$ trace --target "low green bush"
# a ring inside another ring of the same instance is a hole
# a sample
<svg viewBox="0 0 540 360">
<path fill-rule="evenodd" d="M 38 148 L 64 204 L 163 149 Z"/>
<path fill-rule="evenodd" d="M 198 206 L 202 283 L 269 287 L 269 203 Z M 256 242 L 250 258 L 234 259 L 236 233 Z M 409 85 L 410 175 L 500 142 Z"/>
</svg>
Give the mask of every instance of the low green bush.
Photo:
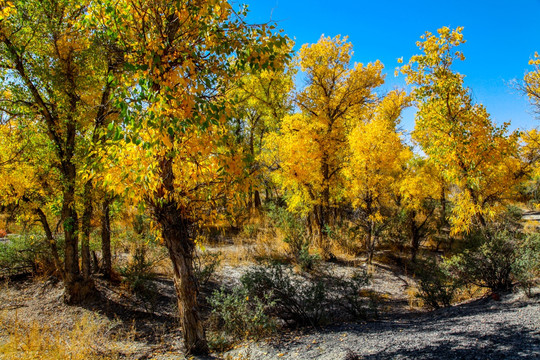
<svg viewBox="0 0 540 360">
<path fill-rule="evenodd" d="M 24 272 L 41 273 L 46 273 L 50 270 L 54 269 L 53 263 L 45 237 L 37 234 L 22 234 L 24 235 L 10 236 L 6 241 L 0 242 L 0 275 L 11 275 Z"/>
<path fill-rule="evenodd" d="M 322 260 L 319 254 L 315 253 L 316 254 L 310 254 L 309 249 L 309 241 L 305 241 L 300 250 L 295 254 L 296 262 L 302 271 L 312 271 L 316 269 L 320 265 Z"/>
<path fill-rule="evenodd" d="M 540 234 L 535 233 L 533 234 L 528 234 L 519 245 L 517 252 L 517 257 L 512 269 L 513 272 L 520 285 L 528 296 L 532 296 L 532 289 L 540 283 Z"/>
<path fill-rule="evenodd" d="M 364 271 L 358 271 L 350 277 L 336 276 L 330 272 L 314 274 L 310 273 L 295 274 L 290 266 L 272 265 L 270 266 L 260 266 L 247 271 L 242 277 L 239 285 L 228 291 L 223 289 L 215 292 L 208 301 L 212 309 L 209 324 L 218 330 L 212 332 L 212 341 L 217 348 L 223 349 L 234 340 L 266 336 L 276 329 L 277 324 L 300 326 L 318 326 L 341 320 L 357 320 L 364 319 L 378 312 L 375 305 L 376 297 L 363 290 L 370 280 Z"/>
<path fill-rule="evenodd" d="M 271 294 L 267 294 L 263 299 L 255 296 L 251 296 L 247 288 L 241 287 L 237 287 L 229 292 L 223 289 L 216 292 L 207 300 L 212 309 L 211 321 L 220 334 L 215 339 L 221 339 L 221 348 L 223 345 L 223 341 L 228 334 L 233 340 L 242 340 L 250 338 L 258 339 L 271 333 L 275 330 L 276 326 L 274 318 L 267 314 L 266 310 L 274 305 Z"/>
<path fill-rule="evenodd" d="M 284 242 L 288 244 L 289 248 L 289 252 L 288 256 L 305 271 L 309 271 L 314 270 L 319 263 L 321 259 L 318 254 L 309 254 L 309 248 L 311 243 L 309 235 L 306 230 L 306 226 L 303 220 L 297 215 L 290 212 L 285 208 L 274 206 L 276 205 L 270 204 L 268 212 L 269 216 L 273 223 L 284 235 Z"/>
<path fill-rule="evenodd" d="M 370 279 L 365 271 L 357 271 L 349 278 L 330 276 L 328 280 L 332 282 L 331 290 L 334 295 L 337 295 L 335 300 L 338 307 L 350 316 L 354 320 L 364 320 L 371 317 L 377 318 L 379 314 L 378 309 L 379 303 L 379 299 L 373 291 L 367 291 L 366 296 L 362 296 L 363 292 L 370 283 Z"/>
<path fill-rule="evenodd" d="M 416 278 L 417 277 L 419 290 L 417 296 L 419 298 L 428 306 L 435 309 L 450 306 L 455 295 L 456 290 L 459 288 L 460 284 L 450 273 L 445 263 L 441 263 L 434 260 L 418 260 L 414 268 Z"/>
<path fill-rule="evenodd" d="M 247 272 L 241 279 L 242 286 L 246 288 L 249 293 L 262 299 L 268 297 L 273 300 L 274 304 L 269 310 L 271 314 L 291 325 L 310 325 L 316 327 L 331 322 L 331 320 L 348 314 L 351 320 L 365 319 L 373 308 L 373 298 L 367 298 L 363 296 L 361 291 L 369 282 L 367 274 L 363 271 L 358 271 L 350 277 L 337 276 L 329 272 L 307 273 L 295 274 L 290 267 L 278 265 L 267 267 L 257 267 Z"/>
<path fill-rule="evenodd" d="M 222 256 L 222 252 L 216 252 L 202 251 L 197 251 L 193 264 L 194 266 L 194 272 L 199 284 L 203 286 L 207 284 L 215 273 L 221 263 Z"/>
<path fill-rule="evenodd" d="M 512 269 L 517 258 L 517 245 L 520 240 L 521 233 L 505 230 L 498 232 L 494 232 L 488 235 L 479 231 L 470 235 L 468 241 L 469 247 L 462 252 L 451 257 L 447 262 L 447 266 L 452 273 L 466 283 L 488 288 L 494 292 L 503 291 L 509 291 L 512 287 Z"/>
<path fill-rule="evenodd" d="M 241 277 L 242 286 L 246 288 L 249 293 L 261 299 L 269 297 L 275 303 L 270 309 L 271 313 L 289 323 L 301 325 L 310 325 L 317 326 L 321 324 L 325 318 L 327 307 L 328 289 L 322 281 L 308 281 L 304 276 L 296 277 L 291 268 L 278 265 L 274 265 L 270 267 L 258 267 L 249 271 Z"/>
</svg>

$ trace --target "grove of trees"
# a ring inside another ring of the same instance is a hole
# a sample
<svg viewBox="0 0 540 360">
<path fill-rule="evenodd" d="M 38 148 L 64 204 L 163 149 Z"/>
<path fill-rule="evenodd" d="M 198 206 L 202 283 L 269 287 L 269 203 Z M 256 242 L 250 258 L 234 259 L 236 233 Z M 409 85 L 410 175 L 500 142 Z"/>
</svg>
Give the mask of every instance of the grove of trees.
<svg viewBox="0 0 540 360">
<path fill-rule="evenodd" d="M 483 105 L 475 103 L 462 75 L 453 70 L 454 63 L 465 59 L 458 46 L 465 41 L 461 29 L 440 28 L 435 34 L 427 32 L 418 44 L 420 52 L 399 68 L 412 90 L 379 91 L 385 80 L 382 62 L 352 63 L 352 45 L 346 37 L 323 37 L 315 44 L 306 44 L 294 55 L 292 41 L 270 24 L 246 24 L 245 10 L 226 0 L 102 0 L 1 0 L 0 5 L 0 211 L 18 223 L 39 224 L 57 276 L 64 281 L 66 303 L 78 304 L 94 294 L 93 278 L 98 271 L 107 279 L 114 270 L 111 257 L 111 230 L 116 220 L 129 213 L 147 214 L 152 220 L 152 230 L 167 251 L 172 264 L 181 327 L 187 351 L 195 355 L 209 352 L 198 303 L 199 290 L 193 264 L 197 233 L 225 219 L 235 228 L 266 211 L 268 205 L 286 208 L 301 224 L 308 237 L 307 252 L 319 254 L 324 260 L 334 259 L 336 231 L 344 229 L 356 255 L 364 254 L 370 264 L 383 244 L 400 241 L 414 263 L 424 243 L 430 242 L 436 250 L 452 250 L 452 241 L 477 230 L 489 238 L 495 237 L 493 224 L 509 205 L 526 204 L 538 207 L 540 136 L 537 130 L 509 132 L 508 124 L 496 125 Z M 536 53 L 520 86 L 536 110 L 540 111 L 540 59 Z M 400 129 L 401 112 L 408 107 L 416 107 L 416 124 L 410 141 Z M 91 242 L 98 241 L 99 266 L 92 266 Z M 306 78 L 301 87 L 294 80 L 299 72 Z"/>
</svg>

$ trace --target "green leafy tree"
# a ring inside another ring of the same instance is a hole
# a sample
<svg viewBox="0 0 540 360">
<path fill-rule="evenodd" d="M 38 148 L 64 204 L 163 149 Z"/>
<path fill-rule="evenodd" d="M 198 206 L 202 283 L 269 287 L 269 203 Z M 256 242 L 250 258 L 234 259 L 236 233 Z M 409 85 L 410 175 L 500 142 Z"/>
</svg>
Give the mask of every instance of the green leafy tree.
<svg viewBox="0 0 540 360">
<path fill-rule="evenodd" d="M 52 172 L 58 175 L 58 182 L 54 185 L 59 187 L 60 216 L 65 240 L 64 280 L 66 302 L 78 302 L 89 294 L 92 287 L 88 277 L 81 276 L 79 265 L 79 223 L 77 191 L 80 178 L 79 172 L 87 161 L 87 157 L 83 149 L 90 133 L 104 118 L 103 109 L 109 101 L 109 85 L 108 74 L 110 70 L 106 48 L 95 38 L 95 32 L 85 24 L 89 2 L 74 0 L 56 1 L 2 1 L 1 6 L 0 31 L 0 50 L 1 84 L 5 95 L 1 103 L 2 108 L 12 124 L 29 125 L 36 134 L 46 137 L 45 144 Z M 89 257 L 87 250 L 83 259 L 84 274 L 88 272 Z M 46 233 L 50 233 L 43 214 L 39 214 Z M 82 248 L 88 250 L 86 238 Z M 34 203 L 34 197 L 26 199 Z M 34 209 L 39 209 L 40 205 L 35 204 Z"/>
<path fill-rule="evenodd" d="M 255 70 L 278 66 L 281 61 L 275 48 L 281 48 L 286 42 L 282 36 L 273 34 L 268 26 L 248 26 L 227 0 L 150 1 L 127 1 L 106 1 L 91 14 L 126 51 L 126 74 L 118 82 L 121 91 L 119 105 L 123 123 L 110 126 L 117 139 L 125 138 L 121 146 L 115 149 L 115 161 L 121 163 L 121 168 L 112 168 L 104 181 L 118 191 L 127 184 L 127 193 L 135 203 L 144 204 L 149 207 L 172 263 L 181 327 L 187 352 L 191 354 L 203 354 L 208 352 L 203 325 L 199 315 L 198 287 L 193 268 L 193 261 L 195 245 L 194 225 L 204 223 L 216 217 L 218 208 L 222 214 L 234 203 L 234 191 L 245 192 L 242 181 L 245 177 L 245 153 L 231 142 L 231 119 L 234 109 L 225 91 L 250 68 Z"/>
</svg>

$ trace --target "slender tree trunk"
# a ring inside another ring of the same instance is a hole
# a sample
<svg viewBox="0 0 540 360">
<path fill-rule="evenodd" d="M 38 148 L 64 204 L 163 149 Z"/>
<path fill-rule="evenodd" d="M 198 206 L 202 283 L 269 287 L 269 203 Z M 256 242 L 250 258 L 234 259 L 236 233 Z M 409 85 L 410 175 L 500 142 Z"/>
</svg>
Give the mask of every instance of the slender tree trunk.
<svg viewBox="0 0 540 360">
<path fill-rule="evenodd" d="M 174 175 L 172 165 L 172 159 L 164 157 L 160 161 L 161 175 L 163 183 L 161 191 L 156 197 L 164 200 L 154 203 L 154 215 L 161 227 L 163 239 L 168 250 L 173 267 L 175 288 L 176 289 L 180 321 L 186 350 L 188 354 L 198 355 L 207 354 L 209 349 L 206 340 L 205 332 L 199 314 L 199 307 L 197 297 L 199 291 L 197 281 L 193 269 L 193 255 L 195 248 L 195 244 L 190 234 L 190 223 L 184 211 L 175 200 L 170 198 L 164 199 L 163 194 L 174 194 Z"/>
<path fill-rule="evenodd" d="M 91 257 L 92 273 L 98 273 L 100 270 L 98 258 L 96 254 L 96 251 L 91 251 Z"/>
<path fill-rule="evenodd" d="M 476 212 L 475 217 L 478 223 L 479 224 L 483 234 L 487 239 L 491 239 L 491 234 L 488 228 L 487 222 L 481 212 Z M 468 187 L 468 191 L 473 201 L 473 203 L 476 207 L 481 209 L 482 207 L 480 203 L 479 202 L 478 197 L 474 191 Z"/>
<path fill-rule="evenodd" d="M 449 237 L 448 225 L 448 221 L 446 216 L 447 210 L 446 191 L 444 186 L 441 186 L 441 208 L 440 227 L 439 231 L 444 229 L 444 233 L 441 237 L 445 243 L 445 245 L 450 252 L 452 248 L 453 239 Z M 439 251 L 440 242 L 437 243 L 436 251 Z"/>
<path fill-rule="evenodd" d="M 259 190 L 255 189 L 257 190 L 254 190 L 254 206 L 257 210 L 261 209 L 262 205 L 262 203 Z"/>
<path fill-rule="evenodd" d="M 247 206 L 248 212 L 251 212 L 253 205 L 252 198 L 253 200 L 253 195 L 252 186 L 250 185 L 248 192 L 248 197 Z"/>
<path fill-rule="evenodd" d="M 329 166 L 327 163 L 327 157 L 326 154 L 323 158 L 323 169 L 322 167 L 323 175 L 323 184 L 322 199 L 322 203 L 320 207 L 320 233 L 319 237 L 320 245 L 321 250 L 323 259 L 327 260 L 335 257 L 330 250 L 330 245 L 326 228 L 329 224 L 330 210 L 330 187 L 329 189 L 330 173 Z"/>
<path fill-rule="evenodd" d="M 372 235 L 372 242 L 370 246 L 368 257 L 368 264 L 372 266 L 377 239 L 378 238 L 374 235 Z"/>
<path fill-rule="evenodd" d="M 37 208 L 36 211 L 40 219 L 42 225 L 45 232 L 49 248 L 53 257 L 54 265 L 55 265 L 55 269 L 60 275 L 63 280 L 65 277 L 58 251 L 56 240 L 55 240 L 49 224 L 46 216 L 44 212 L 39 208 Z"/>
<path fill-rule="evenodd" d="M 163 238 L 168 249 L 170 258 L 173 265 L 175 290 L 176 289 L 179 314 L 186 349 L 189 354 L 206 354 L 208 351 L 203 324 L 199 316 L 197 295 L 199 291 L 197 281 L 193 269 L 193 257 L 194 243 L 190 238 L 186 224 L 180 217 L 175 224 L 167 224 L 167 229 L 163 228 Z M 170 209 L 169 215 L 177 216 L 170 213 L 178 212 L 178 209 Z"/>
<path fill-rule="evenodd" d="M 67 156 L 68 160 L 63 161 L 63 172 L 65 184 L 63 194 L 63 201 L 62 214 L 65 243 L 65 257 L 64 266 L 65 272 L 64 285 L 65 289 L 64 294 L 64 301 L 69 304 L 75 304 L 81 302 L 93 294 L 94 289 L 93 284 L 90 280 L 84 280 L 80 274 L 78 250 L 78 240 L 79 232 L 78 217 L 75 206 L 75 190 L 76 168 L 72 161 L 72 156 Z M 74 148 L 74 132 L 71 137 L 67 137 L 72 139 L 72 145 Z M 69 131 L 75 131 L 74 128 Z"/>
<path fill-rule="evenodd" d="M 368 255 L 368 264 L 372 265 L 373 255 L 374 250 L 372 245 L 374 236 L 373 231 L 373 221 L 369 219 L 367 238 L 366 244 L 366 248 Z"/>
<path fill-rule="evenodd" d="M 74 205 L 74 186 L 69 185 L 64 194 L 62 216 L 64 223 L 63 223 L 65 242 L 65 260 L 64 264 L 65 278 L 65 287 L 64 300 L 69 304 L 77 303 L 82 300 L 81 287 L 82 279 L 80 275 L 78 249 L 78 217 Z"/>
<path fill-rule="evenodd" d="M 306 224 L 308 232 L 308 235 L 310 239 L 313 237 L 312 220 L 312 212 L 309 212 L 307 218 L 307 224 Z"/>
<path fill-rule="evenodd" d="M 414 264 L 415 263 L 420 244 L 420 230 L 417 225 L 415 220 L 416 212 L 413 211 L 411 215 L 410 216 L 410 222 L 411 244 L 411 260 Z"/>
<path fill-rule="evenodd" d="M 323 208 L 322 203 L 321 205 L 317 205 L 314 212 L 315 214 L 315 219 L 317 224 L 318 232 L 317 246 L 322 250 L 324 246 L 324 223 L 323 212 Z"/>
<path fill-rule="evenodd" d="M 84 186 L 83 199 L 83 214 L 81 224 L 81 259 L 82 275 L 85 280 L 89 279 L 91 274 L 90 242 L 91 228 L 91 219 L 93 214 L 92 197 L 92 185 L 91 181 L 87 181 Z"/>
<path fill-rule="evenodd" d="M 102 272 L 105 279 L 110 279 L 112 271 L 111 239 L 110 216 L 110 208 L 111 198 L 107 195 L 105 195 L 102 205 L 101 230 L 101 239 L 102 261 Z"/>
</svg>

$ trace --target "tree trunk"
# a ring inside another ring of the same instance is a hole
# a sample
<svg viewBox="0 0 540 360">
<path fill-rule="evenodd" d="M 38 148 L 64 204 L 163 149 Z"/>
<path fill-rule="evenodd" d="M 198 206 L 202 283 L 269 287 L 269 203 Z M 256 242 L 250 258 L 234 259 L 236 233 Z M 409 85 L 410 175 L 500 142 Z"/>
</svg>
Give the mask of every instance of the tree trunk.
<svg viewBox="0 0 540 360">
<path fill-rule="evenodd" d="M 78 217 L 75 206 L 75 187 L 76 169 L 70 160 L 63 163 L 64 181 L 66 182 L 63 193 L 63 201 L 62 214 L 65 243 L 65 257 L 64 266 L 65 272 L 64 285 L 65 289 L 64 294 L 64 301 L 68 304 L 78 304 L 92 294 L 94 288 L 92 282 L 88 280 L 84 280 L 81 276 L 79 268 L 78 243 L 79 228 L 78 223 Z"/>
<path fill-rule="evenodd" d="M 168 250 L 173 267 L 175 288 L 176 289 L 179 315 L 186 350 L 188 354 L 203 355 L 209 351 L 202 322 L 199 315 L 199 309 L 197 297 L 198 293 L 198 285 L 193 269 L 193 255 L 195 248 L 195 244 L 189 232 L 190 228 L 190 222 L 177 202 L 164 194 L 174 194 L 174 174 L 172 166 L 172 159 L 164 156 L 160 160 L 161 176 L 163 183 L 162 188 L 157 191 L 156 196 L 158 200 L 153 204 L 154 216 L 161 227 L 163 239 Z"/>
<path fill-rule="evenodd" d="M 105 195 L 102 205 L 101 230 L 101 239 L 102 261 L 102 272 L 105 279 L 110 279 L 112 271 L 111 241 L 110 214 L 110 208 L 111 198 L 107 195 Z"/>
<path fill-rule="evenodd" d="M 46 216 L 44 212 L 39 208 L 35 210 L 38 215 L 41 223 L 45 232 L 47 241 L 52 254 L 54 263 L 56 270 L 60 275 L 63 280 L 65 277 L 58 251 L 56 240 L 55 240 L 51 230 Z"/>
<path fill-rule="evenodd" d="M 368 231 L 366 244 L 366 248 L 368 255 L 368 264 L 372 264 L 373 257 L 374 253 L 373 239 L 374 237 L 374 230 L 373 221 L 369 219 Z"/>
<path fill-rule="evenodd" d="M 253 206 L 253 193 L 251 184 L 248 191 L 248 195 L 247 208 L 250 214 Z"/>
<path fill-rule="evenodd" d="M 71 304 L 79 303 L 82 299 L 84 297 L 81 284 L 82 280 L 79 269 L 78 244 L 77 234 L 78 232 L 78 219 L 77 214 L 74 208 L 73 195 L 66 192 L 64 195 L 64 203 L 62 213 L 64 221 L 63 225 L 65 241 L 65 260 L 64 264 L 65 282 L 65 286 L 64 299 L 66 303 Z"/>
<path fill-rule="evenodd" d="M 307 216 L 306 223 L 307 228 L 308 232 L 308 237 L 311 239 L 313 237 L 312 220 L 312 212 L 309 212 Z"/>
<path fill-rule="evenodd" d="M 98 258 L 95 251 L 92 251 L 91 254 L 92 258 L 91 256 L 92 262 L 91 260 L 92 268 L 92 273 L 98 273 L 100 270 Z"/>
<path fill-rule="evenodd" d="M 90 249 L 89 242 L 90 244 L 91 226 L 91 220 L 93 212 L 92 199 L 92 186 L 91 181 L 87 181 L 84 186 L 83 199 L 83 215 L 81 225 L 81 255 L 82 275 L 85 280 L 89 279 L 91 274 L 91 266 Z"/>
<path fill-rule="evenodd" d="M 320 249 L 322 249 L 324 245 L 324 221 L 323 214 L 322 205 L 316 205 L 314 212 L 318 230 L 318 234 L 317 245 Z"/>
<path fill-rule="evenodd" d="M 411 243 L 411 262 L 415 263 L 420 244 L 420 230 L 417 225 L 415 220 L 416 212 L 415 214 L 414 210 L 410 216 L 410 221 Z"/>
<path fill-rule="evenodd" d="M 185 345 L 187 353 L 196 355 L 209 353 L 202 321 L 199 316 L 199 309 L 197 297 L 198 293 L 198 285 L 193 269 L 193 256 L 194 244 L 189 235 L 185 220 L 178 218 L 178 214 L 172 214 L 170 213 L 179 212 L 176 208 L 169 208 L 170 214 L 174 218 L 177 218 L 178 222 L 172 224 L 168 224 L 163 227 L 163 238 L 168 249 L 174 272 L 174 281 L 177 297 L 178 307 L 181 326 Z"/>
<path fill-rule="evenodd" d="M 262 205 L 262 203 L 259 190 L 254 190 L 254 206 L 257 210 L 261 209 Z"/>
</svg>

